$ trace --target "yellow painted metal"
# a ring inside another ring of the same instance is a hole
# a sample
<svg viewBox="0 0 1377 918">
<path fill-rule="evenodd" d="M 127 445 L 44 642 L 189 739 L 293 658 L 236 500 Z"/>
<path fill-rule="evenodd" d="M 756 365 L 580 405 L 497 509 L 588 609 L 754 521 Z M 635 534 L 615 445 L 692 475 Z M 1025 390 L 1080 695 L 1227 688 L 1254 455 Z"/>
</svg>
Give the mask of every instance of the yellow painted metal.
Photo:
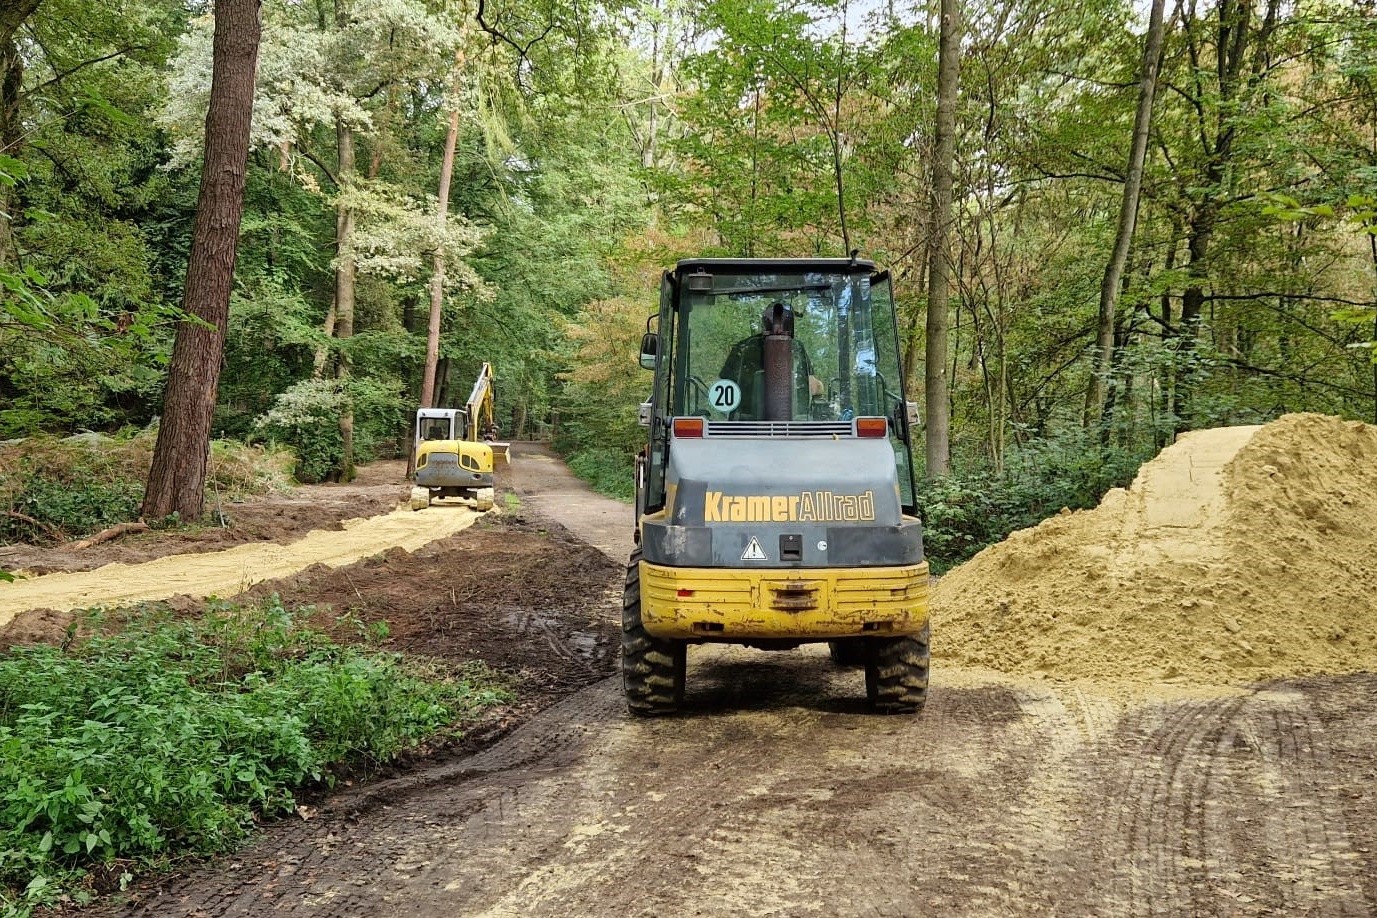
<svg viewBox="0 0 1377 918">
<path fill-rule="evenodd" d="M 429 440 L 421 443 L 417 449 L 416 466 L 417 471 L 426 467 L 430 455 L 440 453 L 454 454 L 458 456 L 459 466 L 457 471 L 463 473 L 492 473 L 494 465 L 494 453 L 493 444 L 458 440 Z M 472 475 L 466 474 L 453 483 L 457 486 L 465 486 L 472 483 Z"/>
<path fill-rule="evenodd" d="M 928 622 L 928 567 L 926 562 L 908 566 L 867 568 L 761 569 L 670 568 L 641 561 L 641 614 L 645 629 L 655 637 L 718 640 L 778 638 L 783 639 L 825 640 L 834 638 L 917 634 Z"/>
</svg>

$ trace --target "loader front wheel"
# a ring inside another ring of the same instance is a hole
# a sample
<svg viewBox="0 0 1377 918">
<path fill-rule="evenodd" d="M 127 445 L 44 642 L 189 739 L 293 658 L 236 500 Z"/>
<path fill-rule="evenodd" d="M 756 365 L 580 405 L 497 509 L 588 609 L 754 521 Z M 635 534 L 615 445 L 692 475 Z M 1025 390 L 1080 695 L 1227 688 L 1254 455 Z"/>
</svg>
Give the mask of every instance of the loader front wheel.
<svg viewBox="0 0 1377 918">
<path fill-rule="evenodd" d="M 622 629 L 622 661 L 624 689 L 629 711 L 634 715 L 646 717 L 677 713 L 684 697 L 687 645 L 682 641 L 655 638 L 646 632 L 641 617 L 640 569 L 641 550 L 637 548 L 631 555 L 627 570 L 624 594 Z"/>
<path fill-rule="evenodd" d="M 430 505 L 431 495 L 429 488 L 421 487 L 412 487 L 409 497 L 409 505 L 411 510 L 416 511 L 425 509 Z"/>
<path fill-rule="evenodd" d="M 930 657 L 929 630 L 926 626 L 918 636 L 867 640 L 865 670 L 868 701 L 874 710 L 881 713 L 916 713 L 924 707 L 928 686 Z"/>
</svg>

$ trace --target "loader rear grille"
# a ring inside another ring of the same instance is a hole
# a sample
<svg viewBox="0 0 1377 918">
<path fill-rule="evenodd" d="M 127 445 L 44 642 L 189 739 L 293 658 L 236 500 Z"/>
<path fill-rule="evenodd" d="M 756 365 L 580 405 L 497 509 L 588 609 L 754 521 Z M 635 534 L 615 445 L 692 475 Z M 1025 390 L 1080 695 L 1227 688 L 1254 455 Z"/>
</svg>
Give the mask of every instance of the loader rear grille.
<svg viewBox="0 0 1377 918">
<path fill-rule="evenodd" d="M 855 437 L 854 421 L 743 421 L 707 420 L 705 435 L 710 437 Z"/>
</svg>

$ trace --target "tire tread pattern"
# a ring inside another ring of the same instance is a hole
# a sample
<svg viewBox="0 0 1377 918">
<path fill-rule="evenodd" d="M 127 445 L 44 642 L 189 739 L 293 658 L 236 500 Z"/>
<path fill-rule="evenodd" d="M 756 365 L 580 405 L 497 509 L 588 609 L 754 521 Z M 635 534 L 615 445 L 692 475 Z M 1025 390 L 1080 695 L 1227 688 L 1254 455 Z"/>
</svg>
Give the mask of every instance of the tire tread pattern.
<svg viewBox="0 0 1377 918">
<path fill-rule="evenodd" d="M 866 681 L 868 699 L 873 709 L 881 713 L 916 713 L 922 709 L 926 701 L 929 678 L 930 654 L 929 628 L 925 626 L 921 633 L 915 636 L 886 639 L 871 639 L 867 640 Z"/>
<path fill-rule="evenodd" d="M 682 702 L 685 688 L 686 644 L 681 641 L 657 639 L 646 632 L 641 619 L 640 568 L 641 551 L 638 547 L 631 555 L 627 570 L 623 601 L 622 636 L 622 664 L 624 689 L 629 712 L 639 716 L 656 716 L 677 713 Z"/>
</svg>

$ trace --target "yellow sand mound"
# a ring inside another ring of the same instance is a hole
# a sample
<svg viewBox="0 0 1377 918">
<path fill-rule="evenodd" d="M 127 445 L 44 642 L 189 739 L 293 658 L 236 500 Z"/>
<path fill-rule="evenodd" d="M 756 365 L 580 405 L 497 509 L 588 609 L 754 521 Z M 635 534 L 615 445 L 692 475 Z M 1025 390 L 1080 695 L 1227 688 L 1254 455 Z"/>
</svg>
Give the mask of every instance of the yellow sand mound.
<svg viewBox="0 0 1377 918">
<path fill-rule="evenodd" d="M 1236 684 L 1283 676 L 1377 670 L 1377 427 L 1311 414 L 1295 414 L 1261 427 L 1224 428 L 1187 434 L 1142 468 L 1131 488 L 1111 490 L 1095 510 L 1064 513 L 989 548 L 939 581 L 932 594 L 934 651 L 941 663 L 983 667 L 1013 674 L 1046 673 L 1050 678 Z"/>
</svg>

